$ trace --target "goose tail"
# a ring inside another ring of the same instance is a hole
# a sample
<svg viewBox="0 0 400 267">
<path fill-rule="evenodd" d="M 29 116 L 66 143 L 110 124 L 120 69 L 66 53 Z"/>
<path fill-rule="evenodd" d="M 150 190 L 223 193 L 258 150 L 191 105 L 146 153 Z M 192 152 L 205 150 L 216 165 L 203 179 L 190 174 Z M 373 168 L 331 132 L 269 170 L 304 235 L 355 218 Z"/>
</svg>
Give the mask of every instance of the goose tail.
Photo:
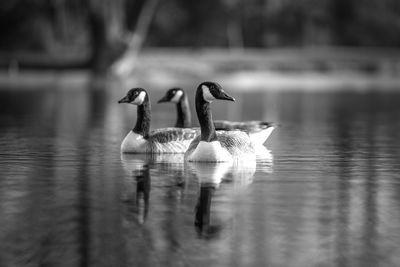
<svg viewBox="0 0 400 267">
<path fill-rule="evenodd" d="M 250 132 L 249 135 L 252 142 L 256 145 L 263 145 L 269 137 L 275 128 L 276 127 L 271 125 L 266 128 L 260 131 L 254 132 Z"/>
</svg>

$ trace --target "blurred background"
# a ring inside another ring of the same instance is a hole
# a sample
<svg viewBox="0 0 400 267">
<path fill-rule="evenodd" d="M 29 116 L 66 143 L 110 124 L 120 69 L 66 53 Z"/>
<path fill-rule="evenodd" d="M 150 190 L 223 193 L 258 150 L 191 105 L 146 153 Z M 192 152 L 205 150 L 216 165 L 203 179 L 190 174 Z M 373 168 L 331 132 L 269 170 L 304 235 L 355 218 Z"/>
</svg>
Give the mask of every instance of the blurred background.
<svg viewBox="0 0 400 267">
<path fill-rule="evenodd" d="M 132 74 L 135 66 L 171 67 L 175 67 L 173 75 L 180 71 L 192 75 L 204 76 L 204 61 L 214 63 L 214 69 L 209 73 L 260 69 L 274 72 L 315 71 L 321 73 L 346 71 L 361 74 L 387 74 L 386 81 L 392 81 L 400 70 L 398 49 L 400 45 L 400 3 L 395 0 L 301 0 L 297 1 L 279 0 L 221 0 L 215 1 L 171 0 L 167 1 L 151 0 L 99 0 L 33 0 L 28 2 L 20 0 L 5 0 L 0 5 L 0 67 L 11 74 L 24 69 L 70 70 L 81 69 L 99 73 Z M 142 55 L 150 50 L 153 56 L 155 48 L 159 59 L 156 64 L 146 57 L 137 59 L 137 55 Z M 186 51 L 186 56 L 177 57 L 176 50 L 181 55 Z"/>
</svg>

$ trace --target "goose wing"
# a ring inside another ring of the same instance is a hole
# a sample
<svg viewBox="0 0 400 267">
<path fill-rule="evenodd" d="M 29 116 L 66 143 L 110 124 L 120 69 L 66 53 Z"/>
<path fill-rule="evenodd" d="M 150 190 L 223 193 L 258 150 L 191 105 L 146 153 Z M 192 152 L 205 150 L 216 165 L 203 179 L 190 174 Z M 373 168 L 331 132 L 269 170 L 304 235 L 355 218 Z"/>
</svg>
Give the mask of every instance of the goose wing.
<svg viewBox="0 0 400 267">
<path fill-rule="evenodd" d="M 248 133 L 259 131 L 266 129 L 270 127 L 274 127 L 275 125 L 274 123 L 270 122 L 258 121 L 254 121 L 236 122 L 224 120 L 215 120 L 214 123 L 216 130 L 239 130 L 244 131 Z"/>
<path fill-rule="evenodd" d="M 181 142 L 190 140 L 190 141 L 194 139 L 199 133 L 199 129 L 189 128 L 179 128 L 172 127 L 168 128 L 165 128 L 154 130 L 150 133 L 148 140 L 153 142 L 162 143 L 167 143 L 175 141 L 177 142 Z"/>
<path fill-rule="evenodd" d="M 191 141 L 199 134 L 199 130 L 188 128 L 162 128 L 164 129 L 159 129 L 151 132 L 148 138 L 148 143 L 147 152 L 150 153 L 185 153 L 185 152 L 189 146 Z"/>
<path fill-rule="evenodd" d="M 248 134 L 243 131 L 217 131 L 218 140 L 220 141 L 222 147 L 226 148 L 231 155 L 236 156 L 247 154 L 254 154 L 255 150 L 254 146 L 250 139 Z"/>
<path fill-rule="evenodd" d="M 268 138 L 276 126 L 277 125 L 271 122 L 255 121 L 238 122 L 224 121 L 215 121 L 214 124 L 217 130 L 227 130 L 225 131 L 238 130 L 243 131 L 250 135 L 250 137 L 253 143 L 262 145 Z"/>
<path fill-rule="evenodd" d="M 227 150 L 233 157 L 241 157 L 247 155 L 252 155 L 255 153 L 255 149 L 254 145 L 249 137 L 249 135 L 243 131 L 236 130 L 234 131 L 216 131 L 218 140 L 221 144 L 221 146 Z M 186 153 L 188 156 L 194 151 L 201 140 L 201 136 L 197 136 L 191 143 Z"/>
</svg>

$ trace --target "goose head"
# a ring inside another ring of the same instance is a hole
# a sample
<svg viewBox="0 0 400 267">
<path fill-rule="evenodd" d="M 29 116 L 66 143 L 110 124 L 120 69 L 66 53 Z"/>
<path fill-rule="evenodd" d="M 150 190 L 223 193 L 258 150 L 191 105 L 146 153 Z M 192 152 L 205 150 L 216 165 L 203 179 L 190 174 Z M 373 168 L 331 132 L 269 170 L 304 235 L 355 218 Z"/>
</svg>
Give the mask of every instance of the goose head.
<svg viewBox="0 0 400 267">
<path fill-rule="evenodd" d="M 170 88 L 166 93 L 158 102 L 159 103 L 167 102 L 178 103 L 181 101 L 184 94 L 183 90 L 180 88 Z"/>
<path fill-rule="evenodd" d="M 118 103 L 126 103 L 140 106 L 141 105 L 145 102 L 146 98 L 148 101 L 148 95 L 146 91 L 142 88 L 134 88 L 129 90 L 125 97 L 118 101 Z"/>
<path fill-rule="evenodd" d="M 207 81 L 200 84 L 198 87 L 196 96 L 199 97 L 210 104 L 214 99 L 221 100 L 235 101 L 235 99 L 227 94 L 225 92 L 222 88 L 218 83 L 212 82 Z"/>
</svg>

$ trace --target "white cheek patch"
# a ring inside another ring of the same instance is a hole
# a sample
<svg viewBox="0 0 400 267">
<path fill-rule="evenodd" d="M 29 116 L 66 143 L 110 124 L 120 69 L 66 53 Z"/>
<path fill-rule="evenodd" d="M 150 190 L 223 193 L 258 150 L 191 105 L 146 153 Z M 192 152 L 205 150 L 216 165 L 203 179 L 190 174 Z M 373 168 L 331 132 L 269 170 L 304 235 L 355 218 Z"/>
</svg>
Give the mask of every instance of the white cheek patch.
<svg viewBox="0 0 400 267">
<path fill-rule="evenodd" d="M 180 90 L 179 90 L 175 93 L 174 97 L 170 100 L 170 102 L 177 103 L 179 102 L 183 94 L 184 93 Z"/>
<path fill-rule="evenodd" d="M 130 103 L 132 104 L 139 105 L 143 104 L 143 103 L 145 99 L 146 94 L 143 90 L 142 92 L 140 92 L 138 96 Z"/>
<path fill-rule="evenodd" d="M 202 87 L 202 91 L 204 100 L 210 103 L 211 102 L 216 99 L 211 93 L 208 87 L 204 85 Z"/>
</svg>

